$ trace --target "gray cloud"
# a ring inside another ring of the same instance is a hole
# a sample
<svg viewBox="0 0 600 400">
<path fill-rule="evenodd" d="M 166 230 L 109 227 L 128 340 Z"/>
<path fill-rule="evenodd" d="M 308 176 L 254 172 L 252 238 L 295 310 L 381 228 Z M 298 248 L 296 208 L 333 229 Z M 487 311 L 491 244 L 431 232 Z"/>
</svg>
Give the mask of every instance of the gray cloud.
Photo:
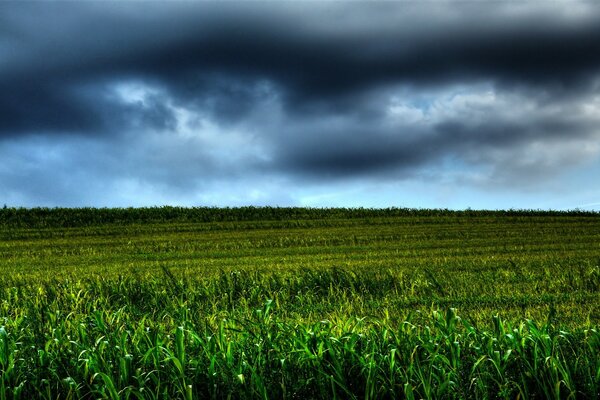
<svg viewBox="0 0 600 400">
<path fill-rule="evenodd" d="M 553 181 L 563 171 L 597 160 L 600 116 L 600 9 L 585 3 L 556 3 L 429 4 L 401 3 L 350 4 L 338 3 L 297 4 L 117 3 L 2 3 L 0 11 L 0 145 L 6 168 L 0 171 L 0 183 L 16 201 L 26 198 L 59 203 L 70 196 L 94 203 L 81 193 L 125 185 L 151 187 L 148 195 L 167 202 L 178 198 L 197 199 L 220 182 L 246 188 L 267 180 L 262 199 L 277 198 L 291 204 L 295 200 L 266 194 L 276 182 L 293 187 L 329 182 L 366 182 L 417 179 L 423 176 L 477 176 L 472 185 L 530 186 L 531 182 Z M 27 150 L 54 149 L 58 159 L 27 155 Z M 56 174 L 55 185 L 47 185 L 50 174 Z M 77 151 L 82 142 L 91 147 Z"/>
</svg>

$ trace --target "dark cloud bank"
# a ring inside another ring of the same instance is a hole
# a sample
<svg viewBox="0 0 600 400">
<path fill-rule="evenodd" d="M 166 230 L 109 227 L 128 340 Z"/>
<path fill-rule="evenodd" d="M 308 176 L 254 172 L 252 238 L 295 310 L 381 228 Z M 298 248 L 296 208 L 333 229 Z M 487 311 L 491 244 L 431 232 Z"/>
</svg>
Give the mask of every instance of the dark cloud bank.
<svg viewBox="0 0 600 400">
<path fill-rule="evenodd" d="M 522 190 L 553 185 L 560 189 L 560 174 L 597 163 L 600 152 L 600 8 L 588 3 L 375 3 L 228 3 L 224 5 L 205 3 L 52 3 L 0 3 L 0 186 L 4 186 L 4 201 L 32 205 L 106 205 L 179 203 L 241 204 L 245 203 L 298 204 L 298 189 L 333 184 L 369 185 L 409 180 L 448 181 L 485 189 Z"/>
</svg>

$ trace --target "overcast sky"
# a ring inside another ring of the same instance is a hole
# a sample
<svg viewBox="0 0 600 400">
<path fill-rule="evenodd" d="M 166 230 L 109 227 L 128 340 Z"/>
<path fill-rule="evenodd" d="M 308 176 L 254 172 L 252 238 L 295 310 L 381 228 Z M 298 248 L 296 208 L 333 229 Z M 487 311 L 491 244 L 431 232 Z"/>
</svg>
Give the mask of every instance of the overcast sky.
<svg viewBox="0 0 600 400">
<path fill-rule="evenodd" d="M 238 205 L 387 207 L 600 209 L 600 6 L 578 2 L 433 2 L 190 3 L 0 2 L 0 206 L 65 206 Z"/>
</svg>

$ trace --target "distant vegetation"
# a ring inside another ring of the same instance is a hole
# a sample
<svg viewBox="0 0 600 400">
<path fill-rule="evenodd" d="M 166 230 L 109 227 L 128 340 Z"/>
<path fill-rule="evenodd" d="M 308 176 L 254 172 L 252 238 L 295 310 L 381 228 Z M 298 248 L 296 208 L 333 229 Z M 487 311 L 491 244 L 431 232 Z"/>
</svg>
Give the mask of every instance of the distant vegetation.
<svg viewBox="0 0 600 400">
<path fill-rule="evenodd" d="M 565 211 L 525 210 L 472 210 L 456 211 L 445 209 L 428 209 L 394 208 L 381 209 L 365 208 L 308 208 L 286 207 L 255 207 L 251 206 L 234 208 L 198 207 L 189 208 L 168 206 L 143 208 L 13 208 L 4 206 L 0 211 L 0 226 L 16 228 L 17 227 L 78 227 L 111 224 L 125 224 L 159 222 L 206 222 L 282 220 L 349 219 L 383 217 L 419 217 L 496 216 L 589 216 L 600 215 L 596 212 L 576 209 Z"/>
<path fill-rule="evenodd" d="M 579 398 L 596 399 L 600 393 L 600 214 L 591 212 L 485 211 L 266 208 L 248 207 L 231 209 L 162 207 L 141 209 L 0 209 L 0 398 L 344 398 Z"/>
</svg>

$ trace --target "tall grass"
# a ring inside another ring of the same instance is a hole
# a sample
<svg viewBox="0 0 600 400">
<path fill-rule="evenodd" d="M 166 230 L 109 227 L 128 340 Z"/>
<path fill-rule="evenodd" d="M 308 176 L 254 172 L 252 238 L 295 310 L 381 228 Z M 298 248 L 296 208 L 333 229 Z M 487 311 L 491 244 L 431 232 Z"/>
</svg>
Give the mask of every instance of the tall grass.
<svg viewBox="0 0 600 400">
<path fill-rule="evenodd" d="M 553 314 L 541 323 L 529 319 L 512 323 L 497 316 L 479 316 L 479 323 L 461 319 L 453 308 L 409 312 L 399 319 L 389 307 L 380 317 L 349 317 L 347 311 L 329 313 L 335 318 L 318 320 L 324 314 L 308 296 L 294 300 L 283 290 L 289 285 L 273 276 L 254 277 L 255 291 L 245 284 L 247 276 L 227 273 L 194 282 L 184 281 L 165 269 L 163 277 L 95 279 L 84 281 L 57 281 L 39 286 L 34 284 L 3 288 L 0 297 L 4 319 L 0 323 L 0 398 L 102 397 L 107 398 L 371 398 L 595 398 L 600 388 L 600 330 L 594 325 L 566 331 L 555 325 Z M 308 273 L 297 284 L 314 293 L 318 287 L 328 287 L 328 296 L 336 307 L 349 298 L 342 289 L 374 291 L 372 277 L 334 270 L 322 271 L 318 278 Z M 379 279 L 380 290 L 387 290 Z M 269 291 L 273 298 L 264 300 Z"/>
<path fill-rule="evenodd" d="M 0 215 L 0 399 L 112 398 L 151 399 L 176 398 L 285 398 L 532 399 L 599 398 L 600 392 L 600 216 L 592 213 L 482 212 L 417 211 L 412 210 L 196 209 L 160 208 L 123 210 L 5 209 Z"/>
<path fill-rule="evenodd" d="M 596 327 L 567 332 L 559 329 L 549 320 L 540 324 L 528 319 L 513 326 L 495 315 L 486 328 L 479 328 L 460 318 L 452 307 L 444 311 L 433 310 L 417 317 L 413 314 L 398 324 L 387 321 L 350 318 L 336 323 L 326 320 L 309 323 L 298 323 L 278 316 L 280 311 L 273 300 L 267 300 L 258 308 L 248 308 L 230 315 L 216 313 L 194 316 L 193 305 L 169 297 L 169 312 L 134 313 L 127 307 L 107 309 L 87 299 L 88 294 L 73 291 L 74 287 L 66 283 L 51 302 L 40 296 L 20 298 L 22 307 L 39 315 L 15 314 L 0 329 L 0 398 L 158 398 L 441 398 L 584 398 L 595 399 L 600 389 L 600 333 Z M 80 307 L 64 314 L 58 303 L 65 297 Z M 113 282 L 105 282 L 94 289 L 108 292 Z"/>
</svg>

